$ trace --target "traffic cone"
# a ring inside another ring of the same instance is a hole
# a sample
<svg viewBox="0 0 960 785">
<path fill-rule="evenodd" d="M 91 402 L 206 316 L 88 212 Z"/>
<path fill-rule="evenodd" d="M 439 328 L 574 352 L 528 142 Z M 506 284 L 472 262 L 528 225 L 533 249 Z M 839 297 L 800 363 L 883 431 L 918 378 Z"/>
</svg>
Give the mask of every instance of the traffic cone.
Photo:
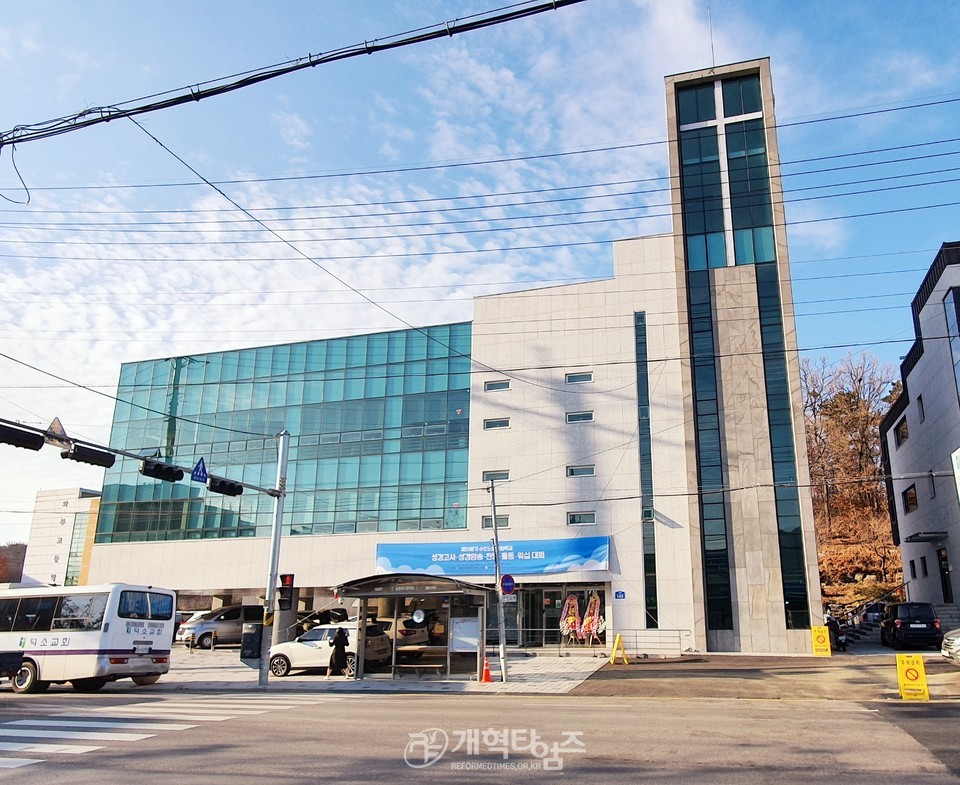
<svg viewBox="0 0 960 785">
<path fill-rule="evenodd" d="M 481 681 L 483 683 L 492 683 L 492 679 L 490 669 L 489 662 L 487 657 L 484 657 L 483 670 Z"/>
</svg>

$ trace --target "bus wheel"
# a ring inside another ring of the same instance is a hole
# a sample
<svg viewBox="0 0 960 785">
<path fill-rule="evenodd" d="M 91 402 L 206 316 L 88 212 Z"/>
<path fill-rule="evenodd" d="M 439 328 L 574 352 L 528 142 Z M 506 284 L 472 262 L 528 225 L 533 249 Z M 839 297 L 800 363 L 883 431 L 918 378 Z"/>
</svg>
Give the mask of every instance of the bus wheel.
<svg viewBox="0 0 960 785">
<path fill-rule="evenodd" d="M 134 684 L 138 686 L 146 686 L 154 684 L 159 680 L 160 676 L 158 673 L 153 675 L 137 676 L 131 677 Z"/>
<path fill-rule="evenodd" d="M 106 678 L 94 678 L 78 679 L 70 681 L 75 691 L 83 693 L 92 693 L 100 690 L 107 682 Z"/>
<path fill-rule="evenodd" d="M 38 679 L 37 667 L 32 661 L 24 661 L 20 670 L 11 681 L 13 691 L 17 693 L 35 693 L 44 691 L 49 688 L 50 683 Z"/>
</svg>

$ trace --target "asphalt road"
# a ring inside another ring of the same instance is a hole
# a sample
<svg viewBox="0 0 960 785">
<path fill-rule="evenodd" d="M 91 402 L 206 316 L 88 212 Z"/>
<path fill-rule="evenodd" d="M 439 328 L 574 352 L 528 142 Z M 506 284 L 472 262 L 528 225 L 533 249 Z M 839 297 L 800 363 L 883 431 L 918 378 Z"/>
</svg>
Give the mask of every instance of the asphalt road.
<svg viewBox="0 0 960 785">
<path fill-rule="evenodd" d="M 65 691 L 23 697 L 0 691 L 0 744 L 26 743 L 71 744 L 100 747 L 86 752 L 0 752 L 0 761 L 28 757 L 39 762 L 0 771 L 0 784 L 153 785 L 194 782 L 257 785 L 277 781 L 299 785 L 334 783 L 567 782 L 612 785 L 620 783 L 743 785 L 837 781 L 849 785 L 913 784 L 920 785 L 960 785 L 956 738 L 960 703 L 907 704 L 882 701 L 806 700 L 592 696 L 271 694 L 257 693 L 114 694 L 80 695 Z M 36 738 L 39 732 L 107 735 L 99 739 Z M 118 732 L 147 738 L 121 739 Z"/>
</svg>

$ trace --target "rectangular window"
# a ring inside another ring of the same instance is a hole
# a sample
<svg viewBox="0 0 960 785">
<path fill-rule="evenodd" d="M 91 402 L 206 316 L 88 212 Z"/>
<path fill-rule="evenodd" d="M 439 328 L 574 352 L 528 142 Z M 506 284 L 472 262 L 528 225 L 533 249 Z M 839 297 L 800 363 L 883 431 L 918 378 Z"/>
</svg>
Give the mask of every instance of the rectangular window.
<svg viewBox="0 0 960 785">
<path fill-rule="evenodd" d="M 495 419 L 487 419 L 483 421 L 483 427 L 485 430 L 502 428 L 509 428 L 510 424 L 509 418 L 497 418 Z"/>
<path fill-rule="evenodd" d="M 59 597 L 25 597 L 20 601 L 17 615 L 13 625 L 13 632 L 49 632 L 51 627 Z"/>
<path fill-rule="evenodd" d="M 895 443 L 898 449 L 904 442 L 908 440 L 909 436 L 907 420 L 906 415 L 895 425 L 894 429 Z"/>
<path fill-rule="evenodd" d="M 509 515 L 497 515 L 497 528 L 505 528 L 509 526 Z M 482 516 L 482 528 L 487 529 L 492 529 L 492 516 Z"/>
<path fill-rule="evenodd" d="M 909 567 L 911 579 L 916 579 L 917 577 L 916 565 L 914 560 L 909 560 Z"/>
<path fill-rule="evenodd" d="M 567 525 L 590 525 L 596 523 L 596 512 L 571 512 L 567 514 Z"/>
<path fill-rule="evenodd" d="M 510 389 L 510 380 L 496 380 L 492 381 L 486 381 L 484 384 L 484 391 L 498 391 Z"/>
<path fill-rule="evenodd" d="M 152 620 L 170 620 L 173 616 L 173 596 L 152 592 L 130 590 L 121 592 L 119 601 L 118 616 L 122 618 L 128 618 Z"/>
<path fill-rule="evenodd" d="M 593 376 L 592 372 L 575 372 L 566 374 L 565 378 L 565 382 L 569 384 L 588 383 L 593 381 Z"/>
<path fill-rule="evenodd" d="M 918 500 L 915 485 L 911 485 L 906 490 L 902 492 L 902 496 L 903 508 L 905 513 L 910 513 L 918 508 Z"/>
<path fill-rule="evenodd" d="M 566 466 L 566 477 L 580 477 L 595 476 L 595 465 L 580 465 L 578 466 Z"/>
<path fill-rule="evenodd" d="M 594 414 L 593 411 L 583 411 L 581 412 L 570 412 L 566 413 L 566 423 L 592 422 L 594 418 Z"/>
<path fill-rule="evenodd" d="M 922 395 L 917 395 L 917 402 L 918 418 L 919 422 L 923 422 L 925 419 L 925 413 L 923 400 Z"/>
<path fill-rule="evenodd" d="M 509 478 L 509 470 L 492 470 L 488 471 L 483 471 L 482 478 L 484 482 L 508 480 Z"/>
<path fill-rule="evenodd" d="M 928 572 L 927 561 L 926 556 L 921 556 L 920 561 L 921 573 L 922 577 L 928 577 Z"/>
</svg>

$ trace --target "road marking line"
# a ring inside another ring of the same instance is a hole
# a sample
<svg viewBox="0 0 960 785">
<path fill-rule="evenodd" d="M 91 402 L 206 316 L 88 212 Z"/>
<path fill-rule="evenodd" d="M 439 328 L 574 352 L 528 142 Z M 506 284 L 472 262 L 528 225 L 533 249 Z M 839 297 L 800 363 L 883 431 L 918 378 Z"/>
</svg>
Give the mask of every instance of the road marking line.
<svg viewBox="0 0 960 785">
<path fill-rule="evenodd" d="M 30 752 L 64 754 L 80 754 L 103 749 L 99 746 L 34 743 L 25 742 L 21 743 L 4 742 L 0 742 L 0 751 L 9 752 Z"/>
<path fill-rule="evenodd" d="M 4 723 L 0 727 L 11 726 L 69 727 L 79 730 L 93 728 L 117 728 L 147 730 L 184 730 L 198 727 L 197 725 L 187 724 L 141 722 L 135 719 L 125 720 L 108 720 L 96 721 L 74 720 L 47 720 L 21 720 Z"/>
<path fill-rule="evenodd" d="M 7 759 L 0 759 L 0 769 L 15 768 L 35 763 L 39 763 L 44 761 L 37 759 L 15 758 L 9 758 Z"/>
<path fill-rule="evenodd" d="M 164 714 L 161 719 L 168 720 L 218 722 L 233 719 L 228 715 L 197 715 L 185 713 L 177 714 Z M 122 710 L 112 711 L 103 719 L 139 719 L 144 718 L 144 714 L 137 712 L 126 712 Z M 61 717 L 74 717 L 87 718 L 91 716 L 89 712 L 63 712 L 52 716 Z M 159 719 L 162 717 L 152 717 L 155 719 Z"/>
<path fill-rule="evenodd" d="M 17 738 L 71 739 L 93 740 L 138 741 L 150 738 L 155 734 L 116 733 L 96 732 L 66 731 L 36 730 L 17 730 L 0 727 L 0 737 Z"/>
</svg>

